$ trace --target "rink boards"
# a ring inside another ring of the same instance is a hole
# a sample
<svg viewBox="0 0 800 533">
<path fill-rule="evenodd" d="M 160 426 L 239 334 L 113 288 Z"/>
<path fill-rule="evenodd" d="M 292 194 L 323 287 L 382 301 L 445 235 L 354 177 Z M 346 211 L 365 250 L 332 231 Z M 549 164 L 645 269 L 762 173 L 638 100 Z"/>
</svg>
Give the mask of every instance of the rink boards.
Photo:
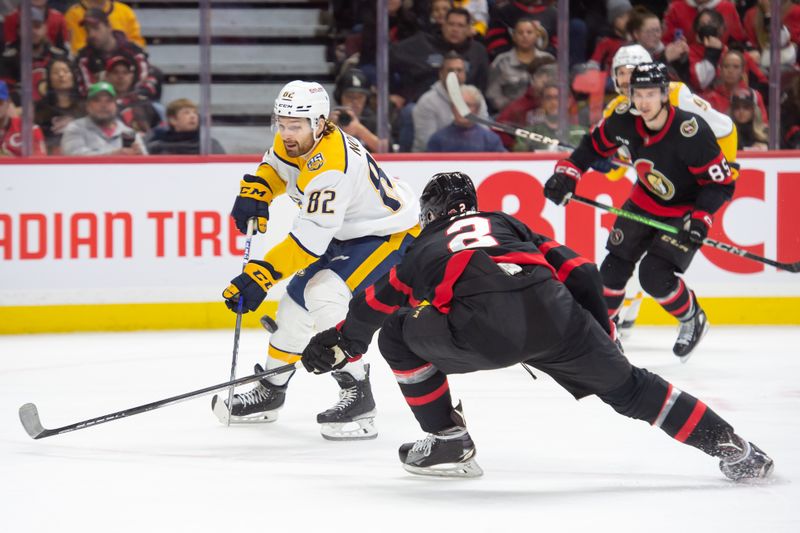
<svg viewBox="0 0 800 533">
<path fill-rule="evenodd" d="M 259 157 L 217 156 L 202 159 L 189 157 L 68 159 L 62 158 L 0 162 L 0 333 L 59 331 L 232 327 L 233 318 L 221 303 L 220 292 L 240 270 L 244 236 L 238 235 L 228 215 L 242 174 L 254 171 Z M 574 202 L 565 208 L 544 201 L 542 185 L 552 172 L 554 155 L 389 155 L 378 158 L 388 175 L 409 182 L 418 193 L 433 173 L 450 170 L 466 171 L 476 182 L 482 210 L 501 209 L 518 217 L 535 230 L 552 236 L 599 263 L 605 254 L 604 245 L 615 216 Z M 716 216 L 710 237 L 779 261 L 800 261 L 800 152 L 774 152 L 741 157 L 742 170 L 733 201 Z M 719 324 L 800 324 L 800 274 L 791 274 L 717 250 L 703 248 L 685 278 L 701 299 L 712 322 Z M 269 233 L 254 238 L 252 258 L 261 256 L 288 233 L 297 208 L 283 196 L 270 207 Z M 580 181 L 578 194 L 620 207 L 629 192 L 633 178 L 612 182 L 591 171 Z M 646 298 L 639 318 L 643 324 L 669 324 L 672 319 Z M 272 312 L 286 284 L 280 284 L 270 294 L 262 310 Z M 246 317 L 247 326 L 257 326 L 256 317 Z"/>
</svg>

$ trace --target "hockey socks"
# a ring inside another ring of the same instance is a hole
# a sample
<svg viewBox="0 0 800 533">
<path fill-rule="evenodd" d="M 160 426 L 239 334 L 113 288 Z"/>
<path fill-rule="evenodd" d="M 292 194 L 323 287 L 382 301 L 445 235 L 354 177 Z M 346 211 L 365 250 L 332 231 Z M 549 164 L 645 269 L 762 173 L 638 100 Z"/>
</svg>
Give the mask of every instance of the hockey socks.
<svg viewBox="0 0 800 533">
<path fill-rule="evenodd" d="M 634 367 L 630 377 L 623 385 L 606 394 L 598 395 L 604 402 L 609 404 L 619 413 L 629 417 L 645 421 L 661 429 L 671 437 L 678 441 L 697 448 L 714 457 L 724 457 L 727 449 L 725 445 L 734 433 L 733 427 L 701 401 L 667 382 L 663 378 L 644 369 Z"/>
<path fill-rule="evenodd" d="M 684 282 L 681 278 L 676 278 L 677 282 L 675 288 L 670 293 L 663 297 L 654 296 L 656 300 L 666 311 L 674 316 L 681 321 L 685 321 L 694 315 L 697 306 L 696 299 L 693 292 L 689 290 Z"/>
<path fill-rule="evenodd" d="M 413 368 L 403 369 L 392 368 L 393 372 L 403 394 L 415 417 L 424 431 L 431 433 L 439 432 L 453 425 L 451 417 L 452 405 L 447 376 L 430 363 L 424 363 Z"/>
</svg>

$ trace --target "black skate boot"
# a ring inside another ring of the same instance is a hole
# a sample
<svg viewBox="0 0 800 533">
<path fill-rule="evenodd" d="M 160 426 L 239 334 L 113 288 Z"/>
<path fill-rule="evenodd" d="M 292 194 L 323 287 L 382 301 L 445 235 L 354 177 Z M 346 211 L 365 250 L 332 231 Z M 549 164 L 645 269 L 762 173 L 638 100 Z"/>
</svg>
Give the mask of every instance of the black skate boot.
<svg viewBox="0 0 800 533">
<path fill-rule="evenodd" d="M 257 423 L 267 423 L 277 421 L 278 413 L 284 404 L 288 382 L 280 386 L 272 384 L 267 379 L 261 379 L 251 391 L 241 394 L 234 394 L 230 420 L 230 424 Z M 220 401 L 220 396 L 216 395 L 212 398 L 212 410 L 223 424 L 228 424 L 228 412 L 227 401 Z M 256 364 L 254 368 L 255 373 L 260 373 L 264 371 L 260 364 Z M 295 372 L 293 369 L 289 375 L 290 379 Z"/>
<path fill-rule="evenodd" d="M 344 371 L 338 371 L 331 373 L 340 386 L 339 399 L 336 405 L 317 415 L 317 421 L 321 426 L 321 433 L 324 438 L 330 440 L 352 440 L 373 439 L 377 437 L 377 430 L 374 424 L 374 418 L 377 412 L 371 389 L 369 378 L 369 365 L 365 365 L 366 375 L 365 379 L 360 381 L 355 379 L 352 375 Z"/>
<path fill-rule="evenodd" d="M 725 476 L 734 481 L 765 478 L 770 475 L 774 467 L 774 461 L 755 445 L 734 434 L 729 443 L 719 445 L 723 452 L 719 465 L 720 469 Z"/>
<path fill-rule="evenodd" d="M 696 311 L 691 317 L 686 320 L 681 322 L 678 337 L 673 347 L 673 352 L 684 363 L 688 360 L 690 355 L 708 331 L 709 325 L 706 316 L 704 312 L 695 301 Z"/>
<path fill-rule="evenodd" d="M 413 474 L 446 477 L 478 477 L 482 475 L 483 471 L 474 459 L 476 452 L 475 446 L 466 428 L 461 402 L 454 409 L 451 415 L 456 425 L 452 427 L 436 433 L 431 433 L 425 438 L 412 443 L 404 443 L 399 450 L 399 456 L 405 470 Z"/>
</svg>

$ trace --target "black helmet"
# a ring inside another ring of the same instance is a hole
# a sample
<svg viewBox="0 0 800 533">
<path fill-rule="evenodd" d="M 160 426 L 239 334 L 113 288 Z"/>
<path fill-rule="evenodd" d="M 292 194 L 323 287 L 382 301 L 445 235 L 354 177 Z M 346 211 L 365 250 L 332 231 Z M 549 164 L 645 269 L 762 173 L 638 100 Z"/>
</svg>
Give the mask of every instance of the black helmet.
<svg viewBox="0 0 800 533">
<path fill-rule="evenodd" d="M 341 103 L 342 96 L 345 91 L 352 90 L 362 92 L 369 95 L 371 92 L 371 83 L 365 74 L 360 69 L 349 69 L 340 75 L 336 82 L 334 93 L 334 98 L 337 102 Z"/>
<path fill-rule="evenodd" d="M 630 84 L 630 89 L 639 88 L 646 88 L 657 87 L 662 89 L 665 94 L 668 92 L 669 80 L 666 66 L 661 63 L 644 63 L 637 65 L 631 73 Z"/>
<path fill-rule="evenodd" d="M 425 186 L 420 198 L 420 224 L 423 228 L 430 222 L 439 218 L 477 210 L 477 196 L 475 188 L 469 176 L 461 172 L 447 172 L 435 174 Z"/>
</svg>

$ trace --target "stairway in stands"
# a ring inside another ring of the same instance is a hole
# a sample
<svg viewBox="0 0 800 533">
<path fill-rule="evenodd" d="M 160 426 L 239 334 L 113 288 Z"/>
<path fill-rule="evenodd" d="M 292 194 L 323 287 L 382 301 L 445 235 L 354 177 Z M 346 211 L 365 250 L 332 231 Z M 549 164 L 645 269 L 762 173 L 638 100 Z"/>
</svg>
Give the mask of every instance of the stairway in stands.
<svg viewBox="0 0 800 533">
<path fill-rule="evenodd" d="M 273 102 L 283 84 L 294 79 L 317 80 L 332 92 L 333 64 L 330 60 L 329 5 L 328 0 L 251 0 L 247 1 L 213 0 L 211 15 L 212 44 L 211 59 L 212 85 L 211 91 L 212 135 L 222 143 L 228 153 L 262 153 L 271 143 L 269 127 Z M 148 45 L 147 49 L 151 63 L 166 73 L 162 100 L 165 106 L 172 100 L 183 97 L 199 102 L 199 3 L 195 0 L 138 0 L 127 2 L 135 9 Z"/>
</svg>

